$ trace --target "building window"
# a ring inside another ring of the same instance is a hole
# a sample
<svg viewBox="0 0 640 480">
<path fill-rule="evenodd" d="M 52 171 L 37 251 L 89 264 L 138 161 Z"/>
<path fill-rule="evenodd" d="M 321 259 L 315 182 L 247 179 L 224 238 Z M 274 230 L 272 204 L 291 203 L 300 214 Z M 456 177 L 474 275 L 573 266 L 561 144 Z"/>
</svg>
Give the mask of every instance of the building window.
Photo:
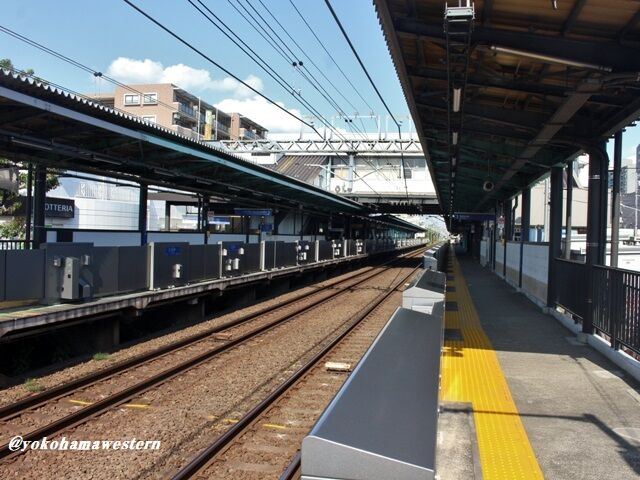
<svg viewBox="0 0 640 480">
<path fill-rule="evenodd" d="M 127 105 L 139 105 L 140 103 L 140 95 L 138 94 L 125 94 L 124 97 L 124 104 Z"/>
<path fill-rule="evenodd" d="M 152 115 L 148 116 L 142 116 L 142 119 L 147 122 L 150 123 L 156 124 L 157 120 L 155 115 Z"/>
<path fill-rule="evenodd" d="M 158 103 L 158 94 L 156 93 L 145 93 L 143 96 L 143 103 L 146 105 L 153 105 Z"/>
</svg>

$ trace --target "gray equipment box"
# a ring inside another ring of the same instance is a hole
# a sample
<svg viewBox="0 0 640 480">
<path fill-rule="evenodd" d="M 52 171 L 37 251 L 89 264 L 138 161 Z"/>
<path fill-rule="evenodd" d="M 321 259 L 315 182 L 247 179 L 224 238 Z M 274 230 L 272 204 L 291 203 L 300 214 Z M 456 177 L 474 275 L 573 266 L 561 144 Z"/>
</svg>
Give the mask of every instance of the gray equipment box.
<svg viewBox="0 0 640 480">
<path fill-rule="evenodd" d="M 435 478 L 435 470 L 439 392 L 440 359 L 442 344 L 443 315 L 434 316 L 400 308 L 394 314 L 302 443 L 301 456 L 301 473 L 304 480 L 348 479 L 353 480 L 426 480 Z"/>
<path fill-rule="evenodd" d="M 45 303 L 56 303 L 62 300 L 78 300 L 91 298 L 94 274 L 92 263 L 93 249 L 93 243 L 46 243 L 41 246 L 45 253 Z M 75 260 L 67 261 L 68 257 L 77 260 L 77 270 Z"/>
<path fill-rule="evenodd" d="M 414 278 L 409 287 L 403 291 L 402 300 L 402 307 L 425 313 L 433 313 L 434 306 L 438 305 L 443 307 L 446 288 L 446 274 L 432 270 L 423 270 Z"/>
<path fill-rule="evenodd" d="M 298 241 L 296 245 L 297 262 L 299 265 L 306 264 L 316 261 L 315 260 L 316 255 L 315 250 L 315 242 L 305 241 Z"/>
<path fill-rule="evenodd" d="M 189 278 L 188 274 L 189 256 L 189 244 L 185 242 L 153 242 L 148 245 L 149 250 L 148 261 L 148 271 L 147 275 L 149 287 L 152 290 L 163 288 L 181 286 L 186 284 Z"/>
</svg>

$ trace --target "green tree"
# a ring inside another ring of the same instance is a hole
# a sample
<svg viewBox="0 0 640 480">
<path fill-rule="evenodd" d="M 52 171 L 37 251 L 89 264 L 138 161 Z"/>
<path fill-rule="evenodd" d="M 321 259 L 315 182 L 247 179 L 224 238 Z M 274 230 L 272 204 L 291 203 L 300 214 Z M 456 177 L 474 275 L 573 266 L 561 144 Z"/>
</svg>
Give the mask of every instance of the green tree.
<svg viewBox="0 0 640 480">
<path fill-rule="evenodd" d="M 20 210 L 22 202 L 19 194 L 8 190 L 0 189 L 0 215 L 7 216 L 13 216 Z M 25 218 L 15 216 L 10 220 L 0 225 L 0 238 L 24 238 L 26 229 Z M 19 189 L 25 189 L 27 184 L 27 171 L 28 166 L 20 162 L 15 162 L 8 158 L 0 157 L 0 168 L 18 167 L 19 171 L 18 179 Z M 47 191 L 57 187 L 59 184 L 58 176 L 60 172 L 53 171 L 47 175 L 46 188 Z M 17 71 L 10 58 L 2 58 L 0 61 L 0 68 Z M 25 75 L 33 76 L 34 70 L 29 68 L 23 71 Z"/>
</svg>

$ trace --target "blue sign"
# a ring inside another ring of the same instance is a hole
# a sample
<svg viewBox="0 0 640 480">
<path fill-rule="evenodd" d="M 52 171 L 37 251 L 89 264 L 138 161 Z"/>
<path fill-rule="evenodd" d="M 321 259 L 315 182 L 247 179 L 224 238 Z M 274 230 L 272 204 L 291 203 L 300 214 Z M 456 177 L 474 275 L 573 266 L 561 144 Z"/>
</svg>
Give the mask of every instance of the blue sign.
<svg viewBox="0 0 640 480">
<path fill-rule="evenodd" d="M 252 209 L 234 208 L 235 215 L 248 216 L 257 216 L 259 217 L 272 216 L 272 209 Z"/>
<path fill-rule="evenodd" d="M 494 214 L 474 213 L 455 213 L 453 217 L 457 220 L 476 221 L 494 221 L 496 217 Z"/>
<path fill-rule="evenodd" d="M 181 248 L 177 246 L 170 246 L 165 248 L 165 252 L 167 256 L 179 256 L 181 253 Z"/>
<path fill-rule="evenodd" d="M 209 224 L 214 225 L 230 225 L 231 223 L 230 217 L 214 216 L 210 218 L 209 223 Z"/>
</svg>

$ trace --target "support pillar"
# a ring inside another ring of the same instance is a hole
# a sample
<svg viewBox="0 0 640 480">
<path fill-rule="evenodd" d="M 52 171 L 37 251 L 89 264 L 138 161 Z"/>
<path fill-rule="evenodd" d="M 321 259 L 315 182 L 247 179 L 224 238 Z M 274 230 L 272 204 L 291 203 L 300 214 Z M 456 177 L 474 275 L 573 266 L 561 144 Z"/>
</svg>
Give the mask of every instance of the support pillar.
<svg viewBox="0 0 640 480">
<path fill-rule="evenodd" d="M 25 249 L 31 248 L 32 230 L 32 205 L 33 201 L 32 197 L 33 177 L 33 167 L 30 162 L 28 166 L 27 179 L 26 191 L 25 214 Z"/>
<path fill-rule="evenodd" d="M 595 148 L 589 151 L 589 170 L 587 222 L 587 233 L 586 262 L 591 265 L 604 263 L 605 244 L 602 242 L 606 235 L 606 194 L 604 201 L 602 195 L 603 189 L 606 193 L 607 179 L 606 175 L 608 163 L 608 157 L 603 147 L 600 148 Z M 603 177 L 603 170 L 605 174 Z"/>
<path fill-rule="evenodd" d="M 505 221 L 503 239 L 503 277 L 506 281 L 507 263 L 507 248 L 511 233 L 511 210 L 512 200 L 510 200 L 503 202 L 502 210 Z"/>
<path fill-rule="evenodd" d="M 564 259 L 571 259 L 572 228 L 572 214 L 573 192 L 573 167 L 574 161 L 571 161 L 567 166 L 566 172 L 567 172 L 567 189 L 566 210 L 565 227 L 566 233 L 565 242 Z"/>
<path fill-rule="evenodd" d="M 593 309 L 594 287 L 592 277 L 593 265 L 603 264 L 605 255 L 606 223 L 606 196 L 608 157 L 603 143 L 589 150 L 589 181 L 587 217 L 587 241 L 586 262 L 589 267 L 588 272 L 587 303 L 586 316 L 582 324 L 582 333 L 593 334 Z M 604 190 L 605 198 L 601 198 Z"/>
<path fill-rule="evenodd" d="M 561 240 L 562 228 L 563 173 L 563 167 L 559 166 L 555 166 L 551 168 L 550 189 L 549 237 L 548 273 L 547 292 L 547 306 L 555 309 L 557 276 L 556 273 L 557 258 L 562 256 Z"/>
<path fill-rule="evenodd" d="M 612 216 L 611 255 L 610 266 L 618 268 L 619 241 L 620 213 L 620 192 L 621 168 L 622 146 L 622 137 L 623 133 L 621 129 L 615 135 L 614 154 L 613 177 L 612 202 Z"/>
<path fill-rule="evenodd" d="M 208 224 L 209 216 L 209 204 L 210 200 L 208 194 L 203 198 L 202 207 L 202 225 L 204 236 L 204 244 L 208 244 L 209 236 L 209 222 Z"/>
<path fill-rule="evenodd" d="M 46 182 L 46 178 L 47 172 L 45 166 L 37 165 L 35 169 L 34 202 L 33 208 L 34 212 L 34 230 L 33 234 L 34 248 L 39 248 L 41 244 L 46 243 L 45 216 Z"/>
<path fill-rule="evenodd" d="M 497 202 L 494 208 L 494 218 L 492 231 L 491 252 L 492 252 L 491 257 L 492 261 L 491 268 L 495 273 L 496 265 L 496 244 L 498 240 L 497 230 L 498 208 Z"/>
<path fill-rule="evenodd" d="M 519 287 L 522 288 L 523 267 L 524 249 L 524 243 L 529 240 L 530 220 L 531 191 L 529 186 L 522 191 L 521 224 L 520 254 L 519 269 Z"/>
<path fill-rule="evenodd" d="M 148 195 L 148 185 L 145 183 L 141 183 L 139 189 L 139 201 L 138 224 L 138 229 L 140 233 L 140 241 L 143 246 L 147 244 L 147 213 L 148 209 L 147 205 Z M 169 220 L 167 217 L 167 223 Z"/>
</svg>

